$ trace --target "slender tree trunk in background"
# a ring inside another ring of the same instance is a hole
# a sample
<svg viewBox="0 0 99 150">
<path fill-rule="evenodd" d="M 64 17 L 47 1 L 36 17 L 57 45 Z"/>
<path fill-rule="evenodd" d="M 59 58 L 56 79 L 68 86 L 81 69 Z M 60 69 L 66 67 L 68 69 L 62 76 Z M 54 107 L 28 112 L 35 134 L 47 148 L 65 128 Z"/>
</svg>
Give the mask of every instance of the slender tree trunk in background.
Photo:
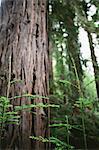
<svg viewBox="0 0 99 150">
<path fill-rule="evenodd" d="M 91 32 L 90 34 L 87 30 L 89 41 L 90 49 L 91 53 L 91 57 L 93 66 L 95 79 L 96 87 L 97 95 L 99 99 L 99 67 L 97 61 L 97 59 L 95 55 L 95 50 L 94 49 L 92 37 Z"/>
<path fill-rule="evenodd" d="M 50 95 L 52 95 L 54 90 L 54 86 L 53 75 L 53 59 L 52 61 L 53 57 L 52 59 L 53 55 L 52 57 L 53 53 L 53 42 L 51 38 L 52 30 L 52 23 L 50 19 L 49 12 L 49 0 L 48 2 L 48 11 L 47 9 L 48 15 L 48 28 L 49 42 L 49 86 L 50 92 L 49 90 Z"/>
<path fill-rule="evenodd" d="M 52 96 L 54 88 L 53 77 L 53 68 L 52 55 L 52 49 L 53 51 L 52 46 L 52 42 L 50 40 L 49 45 L 49 56 L 50 54 L 49 59 L 49 82 L 50 80 L 49 85 L 50 89 L 49 87 L 50 90 L 49 92 Z"/>
<path fill-rule="evenodd" d="M 95 51 L 94 47 L 93 43 L 94 45 L 91 33 L 86 29 L 85 29 L 88 35 L 90 49 L 91 53 L 91 57 L 93 66 L 95 79 L 96 87 L 97 95 L 99 99 L 99 67 L 97 61 L 97 59 L 95 53 Z M 87 13 L 88 9 L 87 2 L 86 4 L 85 0 L 82 2 L 83 6 L 82 4 L 83 8 L 84 12 L 85 12 L 86 18 L 88 18 L 88 14 Z"/>
<path fill-rule="evenodd" d="M 65 71 L 65 67 L 63 57 L 64 50 L 62 44 L 61 47 L 61 51 L 58 51 L 58 48 L 55 53 L 56 57 L 55 55 L 56 59 L 55 57 L 56 61 L 56 73 L 57 71 L 56 79 L 57 77 L 59 81 L 58 86 L 59 90 L 61 93 L 63 97 L 62 96 L 63 102 L 64 103 L 66 103 L 66 99 L 67 93 L 66 95 L 67 90 L 66 92 L 66 88 L 64 84 L 65 83 L 60 82 L 60 80 L 65 80 L 66 76 Z"/>
<path fill-rule="evenodd" d="M 81 63 L 80 58 L 80 47 L 78 41 L 78 28 L 79 27 L 75 26 L 74 21 L 75 17 L 75 13 L 69 2 L 68 5 L 68 16 L 67 14 L 65 21 L 66 19 L 66 30 L 68 35 L 67 40 L 67 51 L 68 59 L 68 63 L 70 74 L 70 80 L 71 80 L 70 82 L 72 83 L 71 87 L 71 91 L 72 95 L 71 98 L 72 102 L 76 102 L 74 101 L 77 100 L 79 97 L 80 96 L 79 89 L 75 88 L 79 86 L 78 83 L 77 75 L 78 76 L 80 83 L 80 87 L 83 79 L 83 72 Z"/>
<path fill-rule="evenodd" d="M 38 95 L 42 96 L 46 96 L 49 94 L 48 87 L 49 74 L 48 67 L 49 60 L 48 57 L 48 45 L 46 17 L 46 0 L 6 0 L 2 2 L 0 10 L 0 67 L 0 76 L 3 78 L 0 78 L 0 95 L 4 95 L 9 97 L 13 97 L 17 95 L 21 96 L 26 93 Z M 31 141 L 28 139 L 31 134 L 35 136 L 43 136 L 43 137 L 47 136 L 47 128 L 49 113 L 48 115 L 48 110 L 44 110 L 43 107 L 35 110 L 36 115 L 32 116 L 31 112 L 21 112 L 22 118 L 21 124 L 17 131 L 15 131 L 15 127 L 11 127 L 8 133 L 11 142 L 14 136 L 17 143 L 14 143 L 18 149 L 25 149 L 29 150 L 33 148 L 31 148 Z M 27 98 L 21 98 L 10 100 L 14 107 L 16 105 L 21 105 L 35 103 L 35 104 L 42 103 L 48 103 L 48 100 L 40 98 L 31 101 Z M 40 150 L 45 148 L 41 142 L 36 142 L 35 147 L 36 150 Z M 10 84 L 10 88 L 8 88 L 8 81 L 12 81 L 17 80 L 14 84 Z M 16 132 L 16 136 L 15 137 L 14 132 Z"/>
</svg>

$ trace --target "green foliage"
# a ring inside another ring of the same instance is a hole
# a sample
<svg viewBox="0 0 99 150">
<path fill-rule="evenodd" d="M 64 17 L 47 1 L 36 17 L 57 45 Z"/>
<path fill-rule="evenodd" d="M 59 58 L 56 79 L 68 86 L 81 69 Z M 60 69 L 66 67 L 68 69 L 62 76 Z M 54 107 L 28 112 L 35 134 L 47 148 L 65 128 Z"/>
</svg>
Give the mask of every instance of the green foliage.
<svg viewBox="0 0 99 150">
<path fill-rule="evenodd" d="M 17 111 L 28 109 L 33 108 L 46 108 L 50 107 L 55 108 L 59 108 L 60 106 L 59 105 L 49 104 L 37 103 L 39 104 L 32 104 L 28 105 L 16 106 L 15 109 Z"/>
<path fill-rule="evenodd" d="M 41 136 L 38 137 L 30 136 L 31 139 L 43 142 L 44 143 L 48 142 L 50 141 L 46 138 L 44 138 Z"/>
<path fill-rule="evenodd" d="M 10 101 L 12 99 L 22 98 L 23 97 L 27 97 L 33 99 L 37 98 L 41 98 L 44 99 L 42 98 L 49 99 L 48 97 L 37 95 L 28 94 L 24 94 L 22 95 L 20 97 L 20 95 L 12 97 L 11 99 L 10 97 Z"/>
<path fill-rule="evenodd" d="M 78 99 L 74 105 L 78 107 L 80 109 L 81 109 L 84 108 L 82 109 L 89 108 L 92 110 L 93 108 L 93 100 L 91 100 L 87 98 L 79 98 L 79 101 Z"/>
<path fill-rule="evenodd" d="M 5 130 L 6 125 L 10 124 L 14 124 L 18 125 L 19 123 L 19 121 L 20 117 L 16 111 L 10 111 L 13 109 L 13 105 L 11 105 L 9 99 L 8 99 L 5 97 L 1 96 L 0 99 L 0 136 L 2 136 L 2 135 Z"/>
<path fill-rule="evenodd" d="M 57 138 L 53 137 L 50 137 L 49 141 L 54 144 L 55 144 L 55 150 L 62 150 L 66 149 L 71 150 L 74 148 L 73 146 L 69 145 L 62 141 Z"/>
<path fill-rule="evenodd" d="M 96 92 L 95 81 L 94 77 L 90 76 L 92 75 L 85 74 L 84 83 L 84 89 L 85 87 L 84 91 L 85 95 L 84 93 L 85 97 L 92 99 L 93 99 L 93 102 L 95 100 L 96 96 Z"/>
<path fill-rule="evenodd" d="M 50 139 L 44 138 L 41 136 L 38 137 L 30 136 L 31 139 L 43 142 L 44 143 L 53 143 L 55 145 L 55 149 L 53 150 L 62 150 L 66 149 L 70 150 L 74 148 L 73 146 L 69 145 L 64 142 L 63 142 L 57 138 L 53 137 L 48 138 Z"/>
</svg>

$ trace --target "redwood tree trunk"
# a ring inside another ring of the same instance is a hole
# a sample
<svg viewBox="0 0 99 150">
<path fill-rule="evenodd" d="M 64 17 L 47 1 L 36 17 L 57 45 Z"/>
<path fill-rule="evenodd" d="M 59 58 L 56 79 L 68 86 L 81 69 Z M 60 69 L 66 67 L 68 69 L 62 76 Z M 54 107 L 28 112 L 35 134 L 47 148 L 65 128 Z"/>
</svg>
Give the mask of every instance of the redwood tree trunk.
<svg viewBox="0 0 99 150">
<path fill-rule="evenodd" d="M 0 22 L 0 76 L 3 78 L 0 78 L 0 95 L 4 95 L 8 97 L 13 97 L 17 95 L 21 96 L 26 93 L 38 95 L 43 96 L 48 96 L 48 82 L 49 78 L 48 63 L 49 63 L 48 56 L 48 45 L 46 17 L 46 0 L 4 0 L 1 5 Z M 31 144 L 29 138 L 30 135 L 32 134 L 36 136 L 41 136 L 46 137 L 46 132 L 48 116 L 48 110 L 45 112 L 43 108 L 40 108 L 35 110 L 36 115 L 32 116 L 31 112 L 22 111 L 22 117 L 21 124 L 16 133 L 14 126 L 13 128 L 13 132 L 9 131 L 9 135 L 12 139 L 17 136 L 16 141 L 18 148 L 23 149 L 31 149 Z M 36 104 L 41 103 L 48 103 L 48 100 L 40 98 L 31 101 L 27 98 L 21 98 L 10 100 L 14 107 L 16 105 L 31 104 L 31 102 Z M 36 141 L 35 150 L 44 149 L 44 145 Z M 12 80 L 17 81 L 13 84 L 11 84 L 10 81 L 14 81 Z M 16 135 L 13 136 L 14 132 Z"/>
</svg>

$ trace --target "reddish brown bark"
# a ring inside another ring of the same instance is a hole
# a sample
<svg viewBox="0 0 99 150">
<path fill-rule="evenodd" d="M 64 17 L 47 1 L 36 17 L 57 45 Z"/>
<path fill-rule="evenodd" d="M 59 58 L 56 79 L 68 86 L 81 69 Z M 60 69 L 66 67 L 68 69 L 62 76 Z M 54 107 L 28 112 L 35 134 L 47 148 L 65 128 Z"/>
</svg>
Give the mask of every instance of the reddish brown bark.
<svg viewBox="0 0 99 150">
<path fill-rule="evenodd" d="M 9 97 L 13 97 L 17 95 L 22 95 L 25 93 L 34 94 L 42 96 L 48 96 L 48 80 L 49 76 L 48 65 L 48 42 L 47 35 L 46 12 L 46 0 L 7 0 L 2 3 L 1 9 L 0 24 L 0 75 L 2 79 L 0 77 L 0 91 L 1 91 L 0 95 L 8 95 Z M 20 144 L 20 148 L 27 149 L 31 149 L 29 137 L 31 135 L 31 131 L 34 130 L 33 135 L 37 136 L 41 136 L 46 137 L 46 131 L 48 116 L 48 110 L 45 112 L 43 108 L 35 109 L 36 114 L 33 118 L 31 114 L 32 113 L 23 111 L 21 115 L 22 115 L 22 122 L 20 128 L 17 132 L 20 138 L 20 132 L 21 134 L 21 142 L 24 142 Z M 17 99 L 13 99 L 11 102 L 14 106 L 16 105 L 31 104 L 31 101 L 28 98 L 21 98 Z M 35 104 L 41 103 L 48 103 L 48 100 L 40 98 L 33 101 Z M 36 147 L 37 150 L 44 148 L 44 144 L 37 142 Z M 10 81 L 17 80 L 14 84 L 10 84 L 10 88 L 8 90 L 8 85 L 9 77 Z M 14 133 L 10 132 L 11 136 Z M 9 74 L 12 76 L 10 78 Z"/>
</svg>

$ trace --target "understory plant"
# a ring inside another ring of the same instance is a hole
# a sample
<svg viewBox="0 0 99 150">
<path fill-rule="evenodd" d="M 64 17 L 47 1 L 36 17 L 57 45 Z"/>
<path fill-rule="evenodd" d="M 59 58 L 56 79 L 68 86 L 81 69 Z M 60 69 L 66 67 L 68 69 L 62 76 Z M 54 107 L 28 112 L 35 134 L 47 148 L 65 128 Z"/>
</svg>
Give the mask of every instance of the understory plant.
<svg viewBox="0 0 99 150">
<path fill-rule="evenodd" d="M 70 145 L 69 145 L 66 143 L 55 137 L 50 137 L 47 139 L 48 138 L 44 138 L 41 136 L 38 137 L 30 136 L 31 139 L 43 142 L 44 143 L 50 143 L 54 145 L 54 150 L 66 150 L 64 149 L 68 150 L 72 150 L 74 147 Z"/>
<path fill-rule="evenodd" d="M 63 123 L 55 123 L 51 125 L 48 126 L 51 128 L 55 128 L 53 129 L 58 128 L 56 129 L 61 128 L 63 128 L 61 127 L 65 128 L 66 134 L 65 132 L 66 136 L 66 141 L 65 142 L 56 137 L 52 136 L 48 138 L 44 138 L 41 136 L 37 137 L 33 136 L 30 136 L 31 139 L 39 141 L 46 143 L 50 143 L 54 146 L 54 150 L 66 150 L 64 149 L 69 150 L 75 149 L 74 148 L 74 147 L 70 145 L 69 141 L 70 131 L 71 130 L 73 126 L 69 124 L 68 116 L 65 116 L 65 122 Z"/>
<path fill-rule="evenodd" d="M 14 107 L 10 104 L 10 100 L 6 97 L 2 96 L 0 98 L 0 138 L 4 136 L 6 126 L 9 124 L 14 124 L 18 125 L 19 123 L 20 115 L 19 117 L 18 112 L 14 111 L 13 108 Z"/>
</svg>

